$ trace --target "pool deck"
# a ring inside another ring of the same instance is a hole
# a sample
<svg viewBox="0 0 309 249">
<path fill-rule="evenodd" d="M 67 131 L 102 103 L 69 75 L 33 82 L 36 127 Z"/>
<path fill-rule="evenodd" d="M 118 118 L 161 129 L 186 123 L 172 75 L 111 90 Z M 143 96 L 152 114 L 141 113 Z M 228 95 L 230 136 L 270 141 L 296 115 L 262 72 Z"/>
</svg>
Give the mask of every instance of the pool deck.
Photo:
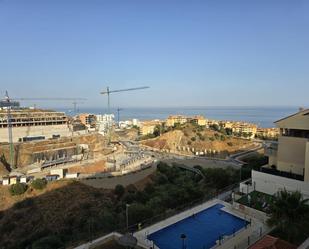
<svg viewBox="0 0 309 249">
<path fill-rule="evenodd" d="M 243 249 L 248 247 L 248 236 L 250 236 L 249 243 L 250 245 L 256 239 L 260 238 L 260 235 L 265 233 L 269 231 L 269 228 L 265 225 L 266 218 L 266 214 L 256 211 L 257 210 L 247 208 L 245 209 L 236 205 L 232 205 L 223 201 L 218 199 L 213 200 L 209 201 L 190 209 L 153 225 L 137 232 L 133 234 L 138 240 L 140 244 L 145 246 L 145 248 L 150 248 L 151 246 L 155 249 L 161 249 L 152 243 L 154 242 L 147 239 L 147 236 L 154 233 L 179 221 L 187 218 L 191 216 L 217 204 L 221 204 L 225 206 L 221 209 L 226 212 L 231 214 L 244 220 L 251 221 L 251 225 L 248 225 L 247 228 L 243 228 L 233 235 L 224 238 L 220 244 L 217 240 L 217 245 L 212 248 L 219 249 L 228 249 L 232 248 Z"/>
</svg>

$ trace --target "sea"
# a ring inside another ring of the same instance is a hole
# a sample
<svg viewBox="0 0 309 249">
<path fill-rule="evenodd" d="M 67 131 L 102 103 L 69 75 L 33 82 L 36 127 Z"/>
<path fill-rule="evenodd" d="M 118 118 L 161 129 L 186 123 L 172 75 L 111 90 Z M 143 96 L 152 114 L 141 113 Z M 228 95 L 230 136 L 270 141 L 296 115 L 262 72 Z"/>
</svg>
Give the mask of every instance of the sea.
<svg viewBox="0 0 309 249">
<path fill-rule="evenodd" d="M 198 115 L 202 115 L 209 119 L 220 120 L 242 121 L 247 122 L 254 123 L 261 127 L 268 128 L 275 127 L 274 122 L 282 118 L 292 114 L 298 111 L 298 107 L 221 107 L 223 106 L 217 107 L 212 107 L 133 107 L 121 108 L 120 115 L 120 120 L 130 120 L 134 118 L 141 120 L 152 120 L 157 119 L 164 120 L 170 115 L 184 115 L 189 116 Z M 93 108 L 80 107 L 77 111 L 79 113 L 85 113 L 100 114 L 107 113 L 107 109 L 95 107 Z M 74 115 L 72 109 L 58 108 L 59 111 L 63 111 L 70 115 Z M 117 110 L 116 108 L 111 108 L 111 113 L 114 113 L 116 120 L 118 119 Z"/>
</svg>

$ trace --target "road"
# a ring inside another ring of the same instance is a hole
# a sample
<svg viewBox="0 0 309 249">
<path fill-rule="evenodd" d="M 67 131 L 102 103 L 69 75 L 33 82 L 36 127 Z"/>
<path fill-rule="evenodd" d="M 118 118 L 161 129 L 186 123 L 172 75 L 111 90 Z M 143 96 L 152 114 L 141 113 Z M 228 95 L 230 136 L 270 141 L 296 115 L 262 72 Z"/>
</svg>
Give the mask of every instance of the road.
<svg viewBox="0 0 309 249">
<path fill-rule="evenodd" d="M 110 189 L 114 189 L 117 184 L 121 184 L 125 187 L 131 184 L 133 184 L 144 179 L 148 176 L 156 171 L 156 164 L 153 164 L 151 167 L 137 172 L 121 176 L 108 178 L 98 179 L 83 179 L 79 181 L 81 182 L 92 187 Z"/>
</svg>

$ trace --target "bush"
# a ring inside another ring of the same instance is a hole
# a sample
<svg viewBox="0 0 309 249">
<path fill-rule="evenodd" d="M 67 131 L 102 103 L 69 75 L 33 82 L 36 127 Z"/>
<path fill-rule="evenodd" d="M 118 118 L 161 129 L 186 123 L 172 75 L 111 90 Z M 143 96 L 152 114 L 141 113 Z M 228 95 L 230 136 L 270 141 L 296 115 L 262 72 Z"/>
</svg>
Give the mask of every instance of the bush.
<svg viewBox="0 0 309 249">
<path fill-rule="evenodd" d="M 12 196 L 16 195 L 20 195 L 26 192 L 27 188 L 27 185 L 23 183 L 17 183 L 12 185 L 11 185 L 9 189 L 10 192 Z"/>
<path fill-rule="evenodd" d="M 44 237 L 38 240 L 33 243 L 31 248 L 34 249 L 48 249 L 59 248 L 63 248 L 63 242 L 56 236 L 47 236 L 49 237 Z"/>
<path fill-rule="evenodd" d="M 233 143 L 232 142 L 228 142 L 227 145 L 229 146 L 233 146 Z"/>
<path fill-rule="evenodd" d="M 119 185 L 116 185 L 114 190 L 114 194 L 118 196 L 119 199 L 124 193 L 125 191 L 125 189 L 122 185 L 118 184 Z"/>
<path fill-rule="evenodd" d="M 191 141 L 196 141 L 196 138 L 195 137 L 191 137 Z"/>
<path fill-rule="evenodd" d="M 35 189 L 41 190 L 45 188 L 47 184 L 47 181 L 44 179 L 34 179 L 36 180 L 32 181 L 31 186 Z"/>
</svg>

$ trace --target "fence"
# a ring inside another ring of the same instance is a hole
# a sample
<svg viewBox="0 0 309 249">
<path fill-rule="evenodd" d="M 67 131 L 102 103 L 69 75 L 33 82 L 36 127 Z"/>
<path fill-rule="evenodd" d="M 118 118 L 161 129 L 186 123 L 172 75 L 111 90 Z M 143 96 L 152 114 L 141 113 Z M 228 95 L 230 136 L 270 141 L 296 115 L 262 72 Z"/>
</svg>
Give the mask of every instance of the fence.
<svg viewBox="0 0 309 249">
<path fill-rule="evenodd" d="M 116 228 L 114 232 L 124 234 L 129 231 L 131 233 L 136 232 L 142 228 L 148 227 L 161 221 L 195 207 L 201 205 L 201 204 L 214 199 L 226 200 L 230 198 L 233 191 L 238 187 L 239 183 L 236 183 L 219 190 L 215 193 L 206 196 L 180 206 L 172 210 L 168 210 L 161 214 L 139 222 L 135 224 L 129 225 L 128 229 L 124 224 L 120 225 Z M 91 242 L 95 238 L 106 235 L 111 232 L 105 233 L 95 232 L 90 225 L 89 230 L 89 237 L 84 241 Z"/>
<path fill-rule="evenodd" d="M 251 232 L 250 235 L 246 236 L 245 238 L 241 239 L 234 244 L 232 248 L 235 249 L 242 249 L 247 248 L 255 243 L 264 236 L 270 232 L 270 230 L 266 230 L 265 228 L 259 227 Z"/>
</svg>

